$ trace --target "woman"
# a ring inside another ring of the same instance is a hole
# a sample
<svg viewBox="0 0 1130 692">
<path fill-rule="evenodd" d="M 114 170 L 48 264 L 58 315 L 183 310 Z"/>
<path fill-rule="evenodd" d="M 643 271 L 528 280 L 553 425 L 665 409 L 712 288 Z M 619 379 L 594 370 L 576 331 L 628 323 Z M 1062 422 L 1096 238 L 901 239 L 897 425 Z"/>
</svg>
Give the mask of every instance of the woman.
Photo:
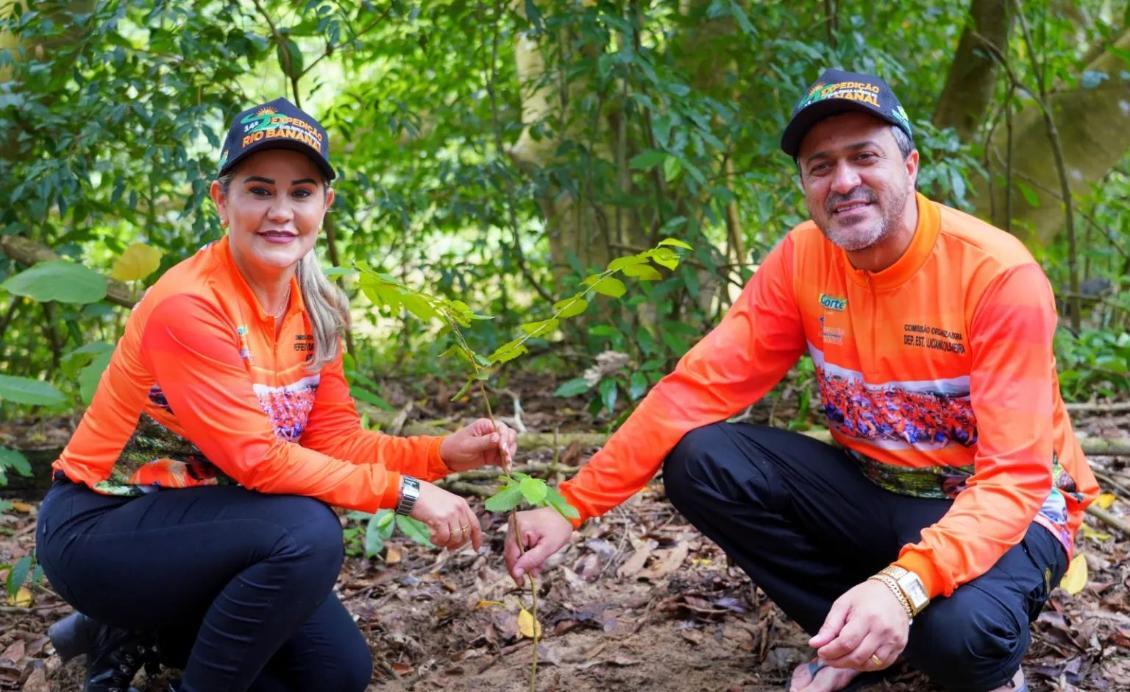
<svg viewBox="0 0 1130 692">
<path fill-rule="evenodd" d="M 495 463 L 514 454 L 516 433 L 483 419 L 447 437 L 396 438 L 362 429 L 343 375 L 339 336 L 348 323 L 346 298 L 320 273 L 313 248 L 333 196 L 326 131 L 315 120 L 282 98 L 237 115 L 224 143 L 220 173 L 210 191 L 228 235 L 168 271 L 135 307 L 97 392 L 67 448 L 54 465 L 56 480 L 40 508 L 36 552 L 55 591 L 91 620 L 75 619 L 54 632 L 62 642 L 78 636 L 66 628 L 100 622 L 88 660 L 87 690 L 125 690 L 150 646 L 138 632 L 158 632 L 163 656 L 182 664 L 181 692 L 237 690 L 363 690 L 370 679 L 371 663 L 366 642 L 332 590 L 343 559 L 341 526 L 330 505 L 367 511 L 393 507 L 428 524 L 435 544 L 452 549 L 482 542 L 479 522 L 464 500 L 427 482 L 449 473 Z"/>
</svg>

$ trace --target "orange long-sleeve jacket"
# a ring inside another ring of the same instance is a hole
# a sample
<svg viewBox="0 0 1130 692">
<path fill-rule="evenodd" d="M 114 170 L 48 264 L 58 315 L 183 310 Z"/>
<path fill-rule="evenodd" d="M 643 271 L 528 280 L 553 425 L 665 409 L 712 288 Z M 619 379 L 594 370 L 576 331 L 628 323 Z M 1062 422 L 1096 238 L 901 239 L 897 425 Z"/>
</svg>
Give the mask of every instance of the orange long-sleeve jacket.
<svg viewBox="0 0 1130 692">
<path fill-rule="evenodd" d="M 1097 495 L 1097 484 L 1073 432 L 1059 391 L 1052 346 L 1056 315 L 1052 291 L 1041 269 L 1017 239 L 974 218 L 917 196 L 919 223 L 910 246 L 894 265 L 874 273 L 854 269 L 843 251 L 828 241 L 811 221 L 796 227 L 772 250 L 719 325 L 690 350 L 574 479 L 562 484 L 561 491 L 585 518 L 600 515 L 641 488 L 687 431 L 731 417 L 768 392 L 806 350 L 813 358 L 822 404 L 833 438 L 860 463 L 860 470 L 879 485 L 908 495 L 953 498 L 953 505 L 940 521 L 924 530 L 920 542 L 903 547 L 896 563 L 919 574 L 931 596 L 944 595 L 987 571 L 1037 520 L 1059 539 L 1069 554 L 1086 505 Z"/>
<path fill-rule="evenodd" d="M 53 466 L 71 479 L 106 494 L 132 495 L 159 489 L 234 482 L 261 492 L 312 496 L 337 506 L 367 511 L 396 506 L 402 472 L 431 481 L 449 472 L 439 456 L 440 437 L 396 437 L 362 429 L 343 372 L 341 355 L 314 374 L 307 369 L 314 341 L 297 282 L 292 280 L 290 305 L 277 323 L 260 305 L 234 264 L 226 238 L 203 249 L 171 269 L 149 289 L 128 318 L 124 334 L 73 437 Z"/>
</svg>

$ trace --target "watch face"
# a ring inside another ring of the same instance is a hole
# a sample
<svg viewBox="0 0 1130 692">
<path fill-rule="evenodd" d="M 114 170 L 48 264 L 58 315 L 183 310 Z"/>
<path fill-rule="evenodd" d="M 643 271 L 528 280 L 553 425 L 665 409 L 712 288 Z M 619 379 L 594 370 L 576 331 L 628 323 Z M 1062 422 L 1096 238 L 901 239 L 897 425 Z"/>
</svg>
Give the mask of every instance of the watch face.
<svg viewBox="0 0 1130 692">
<path fill-rule="evenodd" d="M 916 607 L 925 603 L 928 599 L 925 590 L 919 579 L 914 574 L 909 574 L 900 579 L 900 585 L 911 599 Z"/>
</svg>

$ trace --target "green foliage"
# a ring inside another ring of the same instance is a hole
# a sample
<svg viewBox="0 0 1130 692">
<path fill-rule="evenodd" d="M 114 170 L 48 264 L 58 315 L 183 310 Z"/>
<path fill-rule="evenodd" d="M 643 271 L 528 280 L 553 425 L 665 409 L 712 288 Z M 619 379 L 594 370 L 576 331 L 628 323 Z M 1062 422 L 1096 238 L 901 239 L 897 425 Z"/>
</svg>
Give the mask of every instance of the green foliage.
<svg viewBox="0 0 1130 692">
<path fill-rule="evenodd" d="M 397 515 L 392 509 L 383 509 L 374 514 L 362 512 L 349 512 L 346 518 L 357 524 L 350 523 L 343 531 L 348 554 L 361 555 L 371 559 L 382 553 L 387 542 L 397 530 L 417 544 L 429 549 L 435 547 L 430 540 L 430 531 L 425 524 L 409 516 Z"/>
<path fill-rule="evenodd" d="M 98 302 L 106 295 L 107 283 L 105 277 L 83 266 L 65 260 L 55 260 L 40 263 L 6 280 L 1 286 L 12 294 L 28 297 L 39 302 L 52 301 L 81 304 Z"/>
<path fill-rule="evenodd" d="M 1086 329 L 1077 338 L 1064 328 L 1056 331 L 1055 341 L 1060 384 L 1065 399 L 1072 401 L 1085 401 L 1097 398 L 1117 397 L 1124 398 L 1130 394 L 1130 332 L 1115 333 L 1107 330 Z"/>
<path fill-rule="evenodd" d="M 43 570 L 36 562 L 34 554 L 21 557 L 12 565 L 0 565 L 0 570 L 6 571 L 5 589 L 9 599 L 15 599 L 20 589 L 28 584 L 33 584 L 41 582 L 43 578 Z"/>
<path fill-rule="evenodd" d="M 911 117 L 922 158 L 919 188 L 945 204 L 967 205 L 981 179 L 982 137 L 998 116 L 968 142 L 930 125 L 970 0 L 758 4 L 705 0 L 684 3 L 550 0 L 518 3 L 361 2 L 317 0 L 234 3 L 217 0 L 44 0 L 0 9 L 0 176 L 0 235 L 20 235 L 48 247 L 73 266 L 107 274 L 135 242 L 160 252 L 160 269 L 137 282 L 147 284 L 221 232 L 207 194 L 228 120 L 246 105 L 286 94 L 328 126 L 337 178 L 333 218 L 337 264 L 372 266 L 372 274 L 336 270 L 350 294 L 394 292 L 395 284 L 427 286 L 436 297 L 480 306 L 496 319 L 461 325 L 467 348 L 501 363 L 560 340 L 569 346 L 536 363 L 557 371 L 562 395 L 584 395 L 593 413 L 609 418 L 639 397 L 718 319 L 765 252 L 806 215 L 791 162 L 777 148 L 781 128 L 800 91 L 827 65 L 879 72 L 893 85 Z M 0 373 L 53 383 L 69 402 L 85 401 L 105 359 L 100 353 L 62 364 L 67 354 L 91 342 L 112 343 L 120 336 L 125 312 L 106 303 L 36 303 L 6 291 L 0 294 L 0 321 L 5 324 Z M 1023 3 L 1045 79 L 1054 89 L 1104 89 L 1116 78 L 1085 69 L 1095 47 L 1109 46 L 1125 29 L 1125 19 L 1103 0 Z M 1077 205 L 1083 279 L 1108 279 L 1113 287 L 1090 312 L 1092 329 L 1126 330 L 1126 162 Z M 370 310 L 354 324 L 356 365 L 348 370 L 356 397 L 380 405 L 379 387 L 360 378 L 379 372 L 446 374 L 452 366 L 438 356 L 451 344 L 432 330 L 402 329 Z M 659 258 L 626 265 L 616 277 L 584 284 L 618 254 L 652 246 L 671 234 L 689 240 L 696 250 L 673 270 Z M 1060 295 L 1065 291 L 1065 249 L 1035 247 Z M 383 313 L 429 317 L 434 306 L 394 296 Z M 1011 67 L 1025 83 L 1035 84 L 1024 44 L 1014 33 Z M 530 309 L 536 289 L 540 295 L 590 295 L 546 311 Z M 615 371 L 592 371 L 597 356 L 611 350 L 628 357 Z M 100 290 L 71 291 L 69 279 L 47 287 L 79 300 L 96 300 Z M 647 282 L 596 308 L 589 299 L 638 281 Z M 0 281 L 19 275 L 22 267 L 0 255 Z M 1002 79 L 992 108 L 999 112 L 1007 93 Z M 545 108 L 533 108 L 532 93 L 544 97 Z"/>
<path fill-rule="evenodd" d="M 441 321 L 454 337 L 454 343 L 442 354 L 462 360 L 470 368 L 467 380 L 453 398 L 461 398 L 476 384 L 482 385 L 500 367 L 527 352 L 526 343 L 532 338 L 549 336 L 559 328 L 563 319 L 580 316 L 590 304 L 595 293 L 619 300 L 628 290 L 617 274 L 643 281 L 662 276 L 650 263 L 672 271 L 678 268 L 681 258 L 675 249 L 694 250 L 684 241 L 668 237 L 649 250 L 612 260 L 604 271 L 586 276 L 580 283 L 584 288 L 571 297 L 551 303 L 553 314 L 548 318 L 520 324 L 522 335 L 500 346 L 487 357 L 475 352 L 469 345 L 461 330 L 476 320 L 492 319 L 488 316 L 477 314 L 463 301 L 434 296 L 411 288 L 386 273 L 375 271 L 363 264 L 359 264 L 361 290 L 380 308 L 391 311 L 405 310 L 426 322 L 435 319 Z M 551 506 L 568 518 L 580 516 L 556 491 L 550 492 L 545 482 L 519 473 L 503 475 L 503 487 L 485 502 L 489 511 L 510 511 L 524 500 L 530 507 Z M 599 385 L 602 403 L 610 410 L 615 409 L 616 383 L 609 379 Z"/>
<path fill-rule="evenodd" d="M 24 455 L 17 450 L 12 449 L 0 446 L 0 487 L 7 485 L 7 475 L 10 470 L 22 476 L 29 477 L 33 474 L 30 464 Z"/>
<path fill-rule="evenodd" d="M 488 511 L 499 513 L 509 512 L 524 504 L 533 507 L 552 507 L 565 518 L 573 520 L 578 519 L 580 515 L 555 488 L 551 487 L 544 481 L 519 472 L 504 476 L 504 483 L 495 494 L 486 500 L 485 506 Z"/>
<path fill-rule="evenodd" d="M 0 375 L 0 400 L 5 400 L 20 404 L 40 406 L 56 406 L 64 403 L 65 397 L 50 383 L 29 378 Z"/>
</svg>

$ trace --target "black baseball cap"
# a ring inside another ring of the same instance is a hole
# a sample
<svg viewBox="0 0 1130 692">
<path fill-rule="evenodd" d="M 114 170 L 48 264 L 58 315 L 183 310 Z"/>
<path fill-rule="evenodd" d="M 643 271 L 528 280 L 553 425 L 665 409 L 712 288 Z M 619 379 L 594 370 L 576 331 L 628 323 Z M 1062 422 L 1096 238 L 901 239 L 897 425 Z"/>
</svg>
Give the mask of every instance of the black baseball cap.
<svg viewBox="0 0 1130 692">
<path fill-rule="evenodd" d="M 288 149 L 307 154 L 330 181 L 337 176 L 329 161 L 329 145 L 328 134 L 318 121 L 284 98 L 278 98 L 269 102 L 252 107 L 238 114 L 233 121 L 224 142 L 220 159 L 220 176 L 230 172 L 239 162 L 254 152 L 270 149 Z"/>
<path fill-rule="evenodd" d="M 913 138 L 911 126 L 907 115 L 887 83 L 877 76 L 827 68 L 809 89 L 806 94 L 794 108 L 791 118 L 783 133 L 780 144 L 782 150 L 795 159 L 804 136 L 813 125 L 824 118 L 847 111 L 861 111 L 886 121 L 904 131 L 908 137 Z"/>
</svg>

